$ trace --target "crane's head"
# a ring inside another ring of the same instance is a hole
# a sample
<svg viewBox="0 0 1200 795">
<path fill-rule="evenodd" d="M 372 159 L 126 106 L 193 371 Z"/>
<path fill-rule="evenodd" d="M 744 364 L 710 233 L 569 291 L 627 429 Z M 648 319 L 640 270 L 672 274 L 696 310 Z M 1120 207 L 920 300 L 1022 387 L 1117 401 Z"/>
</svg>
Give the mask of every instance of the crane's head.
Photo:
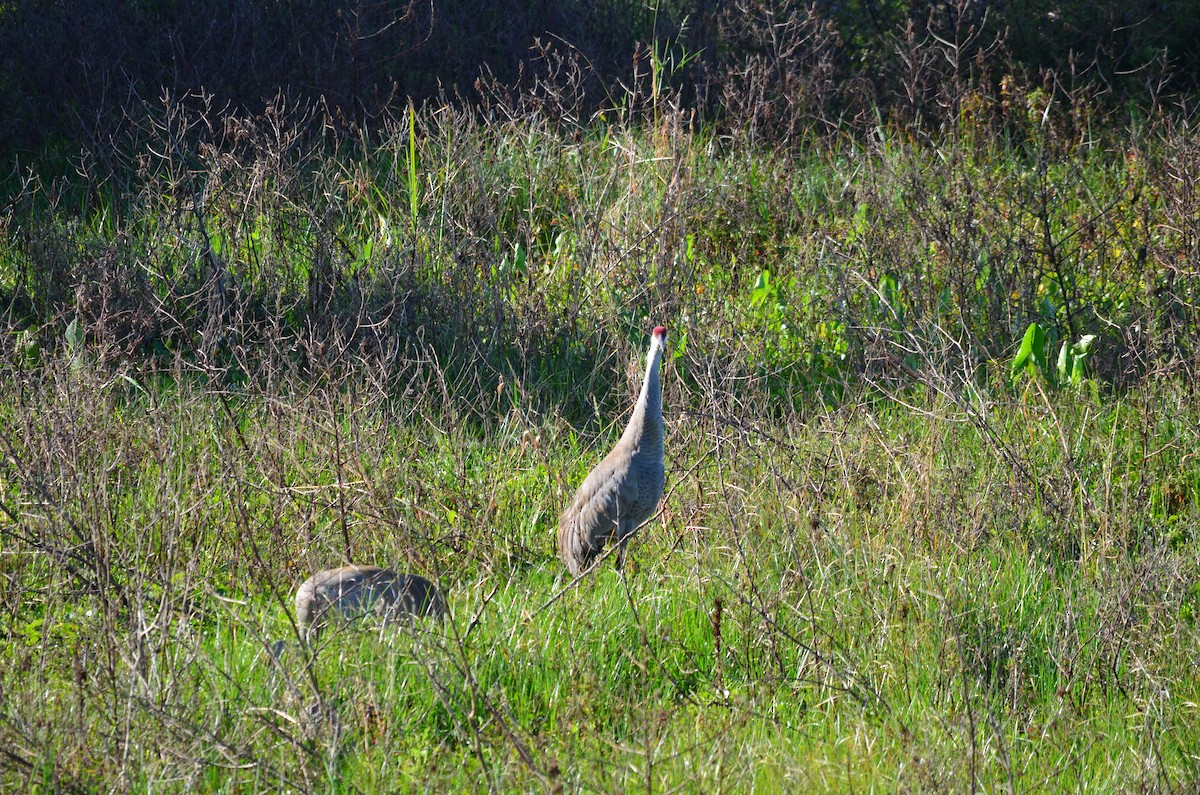
<svg viewBox="0 0 1200 795">
<path fill-rule="evenodd" d="M 655 326 L 652 332 L 652 342 L 665 351 L 667 346 L 667 329 L 663 326 Z"/>
</svg>

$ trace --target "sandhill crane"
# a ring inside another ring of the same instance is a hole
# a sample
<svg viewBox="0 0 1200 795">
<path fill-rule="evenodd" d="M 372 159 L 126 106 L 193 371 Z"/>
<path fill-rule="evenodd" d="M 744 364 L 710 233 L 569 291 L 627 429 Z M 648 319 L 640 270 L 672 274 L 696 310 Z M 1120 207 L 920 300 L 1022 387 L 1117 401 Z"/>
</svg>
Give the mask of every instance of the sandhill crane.
<svg viewBox="0 0 1200 795">
<path fill-rule="evenodd" d="M 573 577 L 586 569 L 610 541 L 620 544 L 616 564 L 619 569 L 628 539 L 638 527 L 652 516 L 663 493 L 664 479 L 663 425 L 661 405 L 660 362 L 667 343 L 667 333 L 665 327 L 658 326 L 653 329 L 642 388 L 625 431 L 610 453 L 590 472 L 580 487 L 572 503 L 561 516 L 558 537 L 560 555 Z"/>
<path fill-rule="evenodd" d="M 295 606 L 298 625 L 304 637 L 315 641 L 323 624 L 333 617 L 351 620 L 371 614 L 392 620 L 407 617 L 422 617 L 443 618 L 446 609 L 445 601 L 435 585 L 427 579 L 416 575 L 398 574 L 392 570 L 374 566 L 346 566 L 318 572 L 302 583 L 296 593 Z"/>
</svg>

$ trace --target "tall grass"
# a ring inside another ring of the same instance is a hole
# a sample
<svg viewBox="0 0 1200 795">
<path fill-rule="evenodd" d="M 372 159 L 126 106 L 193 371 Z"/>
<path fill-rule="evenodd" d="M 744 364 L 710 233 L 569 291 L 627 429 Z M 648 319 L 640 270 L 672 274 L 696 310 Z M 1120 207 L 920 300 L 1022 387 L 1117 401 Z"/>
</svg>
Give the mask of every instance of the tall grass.
<svg viewBox="0 0 1200 795">
<path fill-rule="evenodd" d="M 238 398 L 230 414 L 210 389 L 185 384 L 153 401 L 93 368 L 57 363 L 16 383 L 6 405 L 26 404 L 8 426 L 5 546 L 5 704 L 6 779 L 11 786 L 215 789 L 457 787 L 482 782 L 499 789 L 551 786 L 602 788 L 857 786 L 1173 789 L 1195 780 L 1195 610 L 1197 487 L 1186 463 L 1200 417 L 1173 389 L 1148 387 L 1105 406 L 1085 396 L 1011 400 L 995 433 L 1039 478 L 1028 484 L 951 405 L 933 399 L 922 413 L 862 396 L 799 419 L 754 423 L 675 413 L 670 420 L 670 485 L 662 516 L 642 530 L 626 577 L 606 569 L 568 593 L 551 547 L 555 514 L 580 473 L 583 454 L 556 417 L 481 433 L 450 413 L 413 412 L 406 421 L 382 397 L 339 401 L 341 390 Z M 447 628 L 363 626 L 330 633 L 312 661 L 298 648 L 288 614 L 291 588 L 311 570 L 343 560 L 348 537 L 351 559 L 381 562 L 433 575 L 447 591 L 454 616 Z M 1076 445 L 1065 452 L 1046 423 L 1057 423 Z M 277 661 L 268 650 L 280 638 L 289 642 Z M 1068 480 L 1068 454 L 1083 480 Z"/>
<path fill-rule="evenodd" d="M 573 127 L 516 106 L 414 109 L 369 137 L 333 139 L 303 107 L 228 118 L 167 102 L 149 120 L 127 182 L 29 183 L 5 213 L 0 264 L 6 323 L 0 384 L 0 647 L 0 781 L 16 790 L 771 790 L 1182 790 L 1197 784 L 1198 443 L 1194 124 L 1178 116 L 1084 140 L 1069 107 L 1029 90 L 983 122 L 964 117 L 939 136 L 884 122 L 868 137 L 829 135 L 784 152 L 696 124 L 666 92 L 647 116 L 630 107 Z M 645 330 L 662 321 L 674 332 L 664 375 L 668 485 L 660 514 L 640 531 L 623 575 L 605 567 L 571 590 L 552 549 L 556 516 L 587 468 L 617 436 L 637 385 Z M 387 565 L 435 578 L 453 613 L 446 625 L 355 625 L 324 636 L 314 655 L 301 647 L 289 612 L 292 589 L 313 570 L 349 561 Z M 1088 371 L 1074 382 L 1010 365 L 1029 323 L 1038 322 L 1049 357 L 1086 334 L 1098 335 Z"/>
</svg>

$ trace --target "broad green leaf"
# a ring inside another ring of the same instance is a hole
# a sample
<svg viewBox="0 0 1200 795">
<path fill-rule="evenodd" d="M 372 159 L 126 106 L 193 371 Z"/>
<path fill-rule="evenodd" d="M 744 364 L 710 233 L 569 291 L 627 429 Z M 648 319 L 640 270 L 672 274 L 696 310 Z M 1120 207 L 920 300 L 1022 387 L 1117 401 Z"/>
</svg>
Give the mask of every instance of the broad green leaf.
<svg viewBox="0 0 1200 795">
<path fill-rule="evenodd" d="M 687 334 L 687 330 L 681 330 L 671 336 L 674 341 L 671 359 L 678 359 L 683 356 L 686 350 Z"/>
<path fill-rule="evenodd" d="M 1044 354 L 1045 334 L 1040 324 L 1033 322 L 1028 328 L 1011 366 L 1011 378 L 1015 381 L 1030 363 L 1046 372 L 1046 363 Z"/>
<path fill-rule="evenodd" d="M 83 342 L 84 335 L 77 318 L 71 320 L 66 329 L 64 335 L 65 341 L 71 351 L 77 351 Z"/>
<path fill-rule="evenodd" d="M 1087 364 L 1096 336 L 1090 334 L 1084 336 L 1071 347 L 1072 355 L 1072 367 L 1070 375 L 1070 382 L 1075 385 L 1081 385 L 1086 378 Z"/>
<path fill-rule="evenodd" d="M 754 284 L 751 294 L 751 304 L 756 307 L 761 306 L 767 301 L 773 291 L 771 283 L 770 271 L 762 271 L 757 278 Z"/>
</svg>

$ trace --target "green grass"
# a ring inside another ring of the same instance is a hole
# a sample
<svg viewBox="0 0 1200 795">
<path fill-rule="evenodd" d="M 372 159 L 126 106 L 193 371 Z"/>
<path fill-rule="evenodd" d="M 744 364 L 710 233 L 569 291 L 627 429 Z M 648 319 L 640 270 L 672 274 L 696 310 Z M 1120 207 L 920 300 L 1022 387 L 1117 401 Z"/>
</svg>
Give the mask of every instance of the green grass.
<svg viewBox="0 0 1200 795">
<path fill-rule="evenodd" d="M 6 600 L 3 736 L 22 762 L 5 767 L 7 786 L 54 789 L 111 785 L 137 790 L 297 789 L 371 791 L 417 788 L 715 789 L 994 789 L 1102 791 L 1185 787 L 1197 774 L 1197 599 L 1196 496 L 1185 453 L 1200 417 L 1167 386 L 1147 387 L 1112 403 L 1067 393 L 1041 405 L 1029 395 L 1005 406 L 996 433 L 1046 480 L 1072 495 L 1063 514 L 1044 505 L 950 405 L 930 404 L 933 418 L 890 402 L 851 401 L 801 422 L 781 420 L 755 433 L 668 412 L 669 487 L 663 515 L 642 530 L 624 580 L 607 565 L 571 591 L 551 549 L 555 515 L 595 453 L 568 438 L 554 417 L 519 428 L 511 418 L 477 428 L 450 409 L 398 424 L 387 401 L 319 392 L 239 399 L 237 428 L 206 389 L 181 386 L 156 405 L 121 393 L 86 366 L 39 383 L 26 378 L 7 393 L 10 407 L 22 389 L 27 406 L 9 432 L 22 441 L 6 471 L 6 505 L 27 505 L 3 536 L 5 577 L 18 588 Z M 341 562 L 343 512 L 355 560 L 386 563 L 435 576 L 447 590 L 453 616 L 446 626 L 385 627 L 368 623 L 325 635 L 315 662 L 300 652 L 287 616 L 292 589 L 308 571 Z M 1192 495 L 1169 516 L 1148 494 L 1183 476 Z M 1085 487 L 1063 481 L 1063 452 L 1046 416 L 1063 425 Z M 73 574 L 60 566 L 71 532 L 79 534 Z M 29 503 L 34 478 L 46 485 L 55 505 Z M 341 433 L 341 499 L 329 433 Z M 290 639 L 278 664 L 265 651 L 277 639 Z M 723 604 L 718 653 L 712 616 L 718 598 Z M 113 585 L 99 587 L 103 560 Z"/>
<path fill-rule="evenodd" d="M 50 187 L 31 182 L 0 240 L 0 294 L 7 308 L 0 390 L 0 789 L 19 791 L 757 791 L 1180 791 L 1199 781 L 1200 481 L 1194 352 L 1200 348 L 1190 244 L 1196 214 L 1188 175 L 1200 152 L 1187 123 L 1103 136 L 1107 150 L 1031 130 L 1011 139 L 986 126 L 933 140 L 882 127 L 871 140 L 813 139 L 801 152 L 768 152 L 689 128 L 668 112 L 643 129 L 625 120 L 567 135 L 535 116 L 501 125 L 450 109 L 416 113 L 337 155 L 298 144 L 283 157 L 252 135 L 235 154 L 206 151 L 200 121 L 182 119 L 187 158 L 153 160 L 96 218 L 63 210 Z M 606 564 L 572 590 L 553 549 L 557 516 L 582 478 L 618 436 L 640 377 L 646 329 L 662 320 L 673 332 L 665 369 L 667 496 L 631 549 L 623 577 Z M 445 625 L 389 626 L 365 623 L 325 634 L 315 659 L 299 649 L 290 615 L 293 590 L 311 572 L 348 561 L 388 565 L 437 579 L 452 609 Z M 1099 336 L 1083 383 L 1053 384 L 1037 372 L 1009 372 L 1014 350 L 1032 321 L 1044 327 L 1047 358 L 1088 332 Z"/>
</svg>

